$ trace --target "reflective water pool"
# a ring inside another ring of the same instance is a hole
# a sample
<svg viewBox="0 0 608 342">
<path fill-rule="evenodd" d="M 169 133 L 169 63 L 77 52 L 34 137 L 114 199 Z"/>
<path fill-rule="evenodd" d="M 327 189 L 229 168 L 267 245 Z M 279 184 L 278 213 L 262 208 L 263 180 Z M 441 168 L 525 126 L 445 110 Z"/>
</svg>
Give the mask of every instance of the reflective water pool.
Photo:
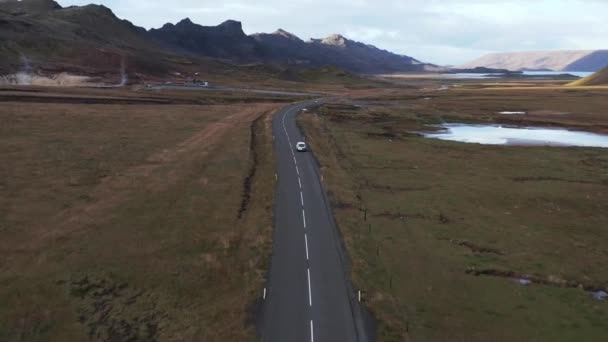
<svg viewBox="0 0 608 342">
<path fill-rule="evenodd" d="M 558 146 L 572 146 L 599 147 L 608 148 L 608 135 L 562 129 L 527 127 L 512 127 L 497 125 L 448 124 L 438 125 L 444 129 L 436 132 L 423 133 L 424 137 L 445 140 L 492 145 L 535 145 Z"/>
</svg>

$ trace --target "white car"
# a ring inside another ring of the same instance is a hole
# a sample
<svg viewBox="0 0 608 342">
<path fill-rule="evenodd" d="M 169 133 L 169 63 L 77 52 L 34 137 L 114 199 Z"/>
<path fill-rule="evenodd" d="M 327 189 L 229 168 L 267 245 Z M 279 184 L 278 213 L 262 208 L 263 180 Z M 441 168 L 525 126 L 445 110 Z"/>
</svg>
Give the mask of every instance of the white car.
<svg viewBox="0 0 608 342">
<path fill-rule="evenodd" d="M 296 145 L 296 150 L 299 152 L 303 152 L 307 151 L 307 146 L 305 142 L 298 142 Z"/>
</svg>

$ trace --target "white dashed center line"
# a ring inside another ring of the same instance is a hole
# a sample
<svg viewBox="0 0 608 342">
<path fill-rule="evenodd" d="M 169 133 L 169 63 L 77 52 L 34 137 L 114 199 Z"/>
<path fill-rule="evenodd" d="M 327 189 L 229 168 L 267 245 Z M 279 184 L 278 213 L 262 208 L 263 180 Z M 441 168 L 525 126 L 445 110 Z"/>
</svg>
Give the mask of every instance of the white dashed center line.
<svg viewBox="0 0 608 342">
<path fill-rule="evenodd" d="M 311 287 L 310 273 L 310 269 L 307 269 L 308 278 L 308 282 L 309 298 L 309 306 L 312 306 L 312 302 Z"/>
<path fill-rule="evenodd" d="M 306 255 L 306 259 L 309 260 L 308 242 L 307 238 L 307 234 L 305 232 L 305 247 Z"/>
<path fill-rule="evenodd" d="M 287 111 L 283 116 L 282 122 L 284 131 L 285 131 L 290 149 L 291 154 L 292 154 L 295 167 L 298 178 L 298 183 L 300 190 L 300 197 L 302 208 L 302 212 L 303 226 L 306 230 L 306 215 L 304 205 L 304 201 L 302 189 L 302 184 L 298 165 L 296 157 L 291 140 L 286 127 L 285 119 L 287 115 L 290 111 Z M 310 265 L 307 269 L 308 292 L 309 306 L 312 307 L 312 293 L 311 284 Z M 310 321 L 310 341 L 314 342 L 314 324 L 312 318 Z M 306 231 L 305 234 L 305 244 L 306 260 L 309 261 L 309 256 L 308 239 Z M 266 294 L 264 291 L 264 298 Z"/>
<path fill-rule="evenodd" d="M 311 342 L 314 342 L 314 333 L 313 320 L 311 320 L 310 323 L 310 330 L 311 338 Z"/>
</svg>

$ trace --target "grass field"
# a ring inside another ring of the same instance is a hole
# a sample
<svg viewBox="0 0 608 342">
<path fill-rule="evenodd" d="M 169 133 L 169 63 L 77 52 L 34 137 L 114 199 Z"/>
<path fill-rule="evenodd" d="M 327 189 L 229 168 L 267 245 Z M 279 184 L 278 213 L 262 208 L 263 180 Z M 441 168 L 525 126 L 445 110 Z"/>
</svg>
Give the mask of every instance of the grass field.
<svg viewBox="0 0 608 342">
<path fill-rule="evenodd" d="M 254 337 L 250 314 L 259 295 L 271 246 L 272 207 L 274 180 L 270 115 L 280 104 L 269 98 L 256 97 L 243 103 L 232 96 L 183 93 L 153 95 L 164 99 L 161 103 L 133 98 L 147 95 L 107 91 L 68 90 L 58 97 L 79 97 L 68 104 L 16 96 L 12 102 L 5 91 L 0 110 L 0 301 L 0 341 L 164 340 L 209 341 L 251 341 Z M 52 96 L 41 89 L 42 96 Z"/>
<path fill-rule="evenodd" d="M 507 119 L 495 113 L 502 110 L 524 110 L 530 113 L 518 124 L 556 125 L 604 132 L 607 123 L 605 93 L 593 91 L 559 92 L 541 90 L 503 91 L 467 89 L 466 85 L 461 88 L 444 91 L 413 90 L 407 93 L 391 92 L 354 101 L 360 105 L 331 104 L 299 119 L 320 162 L 335 214 L 351 255 L 355 285 L 363 290 L 363 299 L 378 319 L 380 341 L 603 341 L 608 334 L 608 304 L 593 298 L 591 291 L 608 290 L 607 251 L 608 231 L 608 150 L 593 148 L 487 146 L 426 139 L 407 132 L 427 129 L 426 124 L 442 122 L 502 122 Z M 518 280 L 533 282 L 522 286 Z"/>
</svg>

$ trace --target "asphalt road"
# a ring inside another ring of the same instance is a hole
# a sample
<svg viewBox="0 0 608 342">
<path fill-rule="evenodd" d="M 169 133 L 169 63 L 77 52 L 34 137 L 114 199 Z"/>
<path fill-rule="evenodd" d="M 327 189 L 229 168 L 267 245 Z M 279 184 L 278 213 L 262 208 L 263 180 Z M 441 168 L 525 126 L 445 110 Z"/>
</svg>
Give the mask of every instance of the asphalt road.
<svg viewBox="0 0 608 342">
<path fill-rule="evenodd" d="M 268 285 L 263 306 L 263 318 L 260 335 L 262 342 L 314 341 L 318 342 L 367 341 L 362 315 L 346 270 L 343 248 L 322 187 L 317 166 L 311 152 L 295 152 L 295 144 L 303 139 L 294 118 L 304 108 L 314 106 L 315 101 L 288 106 L 276 114 L 273 123 L 277 161 L 277 187 L 275 211 L 275 226 L 272 258 Z"/>
<path fill-rule="evenodd" d="M 311 97 L 315 96 L 319 96 L 319 94 L 299 92 L 295 92 L 275 90 L 260 89 L 238 88 L 219 86 L 208 86 L 206 87 L 191 85 L 167 84 L 161 85 L 153 85 L 148 88 L 151 89 L 173 89 L 182 90 L 205 91 L 233 92 L 241 92 L 258 94 L 271 95 L 294 96 Z"/>
</svg>

